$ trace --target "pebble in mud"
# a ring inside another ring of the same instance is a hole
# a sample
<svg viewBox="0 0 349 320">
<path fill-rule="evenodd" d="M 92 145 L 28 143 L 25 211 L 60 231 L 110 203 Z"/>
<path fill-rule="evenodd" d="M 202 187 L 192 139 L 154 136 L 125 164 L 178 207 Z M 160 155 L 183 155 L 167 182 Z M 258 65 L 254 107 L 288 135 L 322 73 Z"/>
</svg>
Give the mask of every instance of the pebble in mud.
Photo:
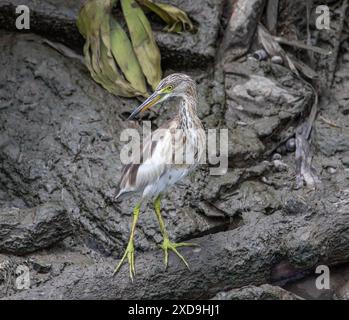
<svg viewBox="0 0 349 320">
<path fill-rule="evenodd" d="M 273 164 L 275 168 L 278 172 L 285 171 L 286 171 L 288 167 L 285 163 L 280 160 L 275 160 L 274 159 Z"/>
<path fill-rule="evenodd" d="M 286 143 L 286 150 L 289 152 L 294 152 L 296 148 L 296 143 L 294 138 L 290 138 Z"/>
<path fill-rule="evenodd" d="M 271 59 L 271 61 L 272 63 L 281 65 L 283 64 L 283 60 L 281 56 L 273 56 Z"/>
<path fill-rule="evenodd" d="M 328 167 L 327 170 L 328 173 L 331 174 L 335 174 L 337 171 L 337 169 L 332 167 Z"/>
<path fill-rule="evenodd" d="M 268 56 L 267 52 L 263 49 L 261 49 L 256 51 L 255 51 L 252 56 L 255 59 L 259 61 L 266 60 Z"/>
<path fill-rule="evenodd" d="M 281 154 L 277 153 L 274 153 L 272 157 L 273 162 L 275 160 L 281 160 L 282 158 Z"/>
</svg>

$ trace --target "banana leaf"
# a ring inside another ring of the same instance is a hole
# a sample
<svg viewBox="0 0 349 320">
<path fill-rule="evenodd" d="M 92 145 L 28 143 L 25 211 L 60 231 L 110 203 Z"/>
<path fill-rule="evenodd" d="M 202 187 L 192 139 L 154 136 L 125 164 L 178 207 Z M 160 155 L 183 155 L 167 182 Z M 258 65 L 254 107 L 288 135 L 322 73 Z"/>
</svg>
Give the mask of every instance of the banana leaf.
<svg viewBox="0 0 349 320">
<path fill-rule="evenodd" d="M 144 74 L 149 84 L 155 89 L 160 81 L 162 76 L 160 52 L 155 40 L 150 24 L 143 11 L 135 0 L 121 0 L 121 5 L 122 9 L 130 35 L 133 47 Z"/>
<path fill-rule="evenodd" d="M 186 13 L 182 10 L 174 6 L 168 4 L 157 2 L 150 0 L 137 0 L 138 3 L 156 14 L 167 24 L 166 30 L 170 32 L 174 32 L 179 33 L 185 31 L 195 32 L 195 28 L 193 24 Z"/>
</svg>

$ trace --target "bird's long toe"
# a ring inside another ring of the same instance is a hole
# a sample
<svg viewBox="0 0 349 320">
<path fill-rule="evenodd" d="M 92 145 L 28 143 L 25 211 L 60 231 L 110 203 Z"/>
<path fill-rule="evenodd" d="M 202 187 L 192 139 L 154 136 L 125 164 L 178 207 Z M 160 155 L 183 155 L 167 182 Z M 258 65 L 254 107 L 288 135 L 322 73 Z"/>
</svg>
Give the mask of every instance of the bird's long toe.
<svg viewBox="0 0 349 320">
<path fill-rule="evenodd" d="M 134 246 L 133 241 L 130 241 L 127 246 L 127 247 L 123 256 L 116 267 L 113 274 L 114 275 L 119 271 L 126 258 L 127 257 L 129 265 L 129 274 L 132 281 L 135 275 L 135 265 L 134 250 Z"/>
<path fill-rule="evenodd" d="M 164 262 L 167 269 L 168 265 L 168 251 L 170 250 L 174 252 L 183 262 L 190 271 L 190 268 L 188 263 L 182 254 L 179 253 L 177 249 L 179 247 L 198 246 L 197 244 L 193 243 L 187 243 L 183 242 L 179 243 L 175 243 L 170 241 L 169 238 L 164 238 L 163 242 L 161 246 L 161 247 L 164 251 Z"/>
</svg>

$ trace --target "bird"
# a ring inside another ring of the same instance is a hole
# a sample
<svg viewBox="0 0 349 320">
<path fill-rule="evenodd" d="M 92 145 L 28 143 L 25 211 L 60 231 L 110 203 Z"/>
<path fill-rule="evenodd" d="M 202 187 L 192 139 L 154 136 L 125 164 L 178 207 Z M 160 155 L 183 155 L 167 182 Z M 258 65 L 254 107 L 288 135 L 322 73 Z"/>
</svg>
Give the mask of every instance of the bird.
<svg viewBox="0 0 349 320">
<path fill-rule="evenodd" d="M 136 226 L 142 203 L 152 200 L 163 239 L 161 247 L 164 252 L 165 269 L 168 267 L 168 257 L 169 251 L 173 251 L 189 269 L 189 265 L 185 258 L 178 252 L 177 247 L 196 246 L 196 244 L 183 242 L 177 243 L 170 241 L 161 212 L 161 199 L 165 192 L 173 185 L 195 170 L 201 163 L 205 153 L 205 132 L 202 123 L 197 114 L 198 96 L 196 83 L 190 76 L 180 73 L 173 73 L 161 80 L 153 93 L 139 106 L 131 114 L 127 120 L 133 120 L 141 113 L 156 105 L 160 105 L 169 98 L 177 97 L 178 103 L 178 111 L 175 117 L 161 126 L 145 138 L 141 147 L 141 159 L 132 156 L 130 162 L 124 165 L 121 173 L 121 177 L 115 193 L 115 199 L 121 199 L 127 196 L 136 195 L 140 198 L 133 210 L 133 219 L 128 244 L 122 257 L 115 269 L 113 274 L 118 273 L 127 256 L 129 267 L 129 274 L 132 281 L 135 274 L 135 253 L 134 238 Z"/>
</svg>

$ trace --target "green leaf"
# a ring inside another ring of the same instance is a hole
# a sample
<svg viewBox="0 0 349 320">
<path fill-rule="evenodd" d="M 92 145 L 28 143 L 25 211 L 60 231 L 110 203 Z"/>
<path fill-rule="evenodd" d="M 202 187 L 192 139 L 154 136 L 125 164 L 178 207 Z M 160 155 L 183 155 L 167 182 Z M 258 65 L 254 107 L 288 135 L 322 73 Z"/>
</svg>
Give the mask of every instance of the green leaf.
<svg viewBox="0 0 349 320">
<path fill-rule="evenodd" d="M 161 61 L 160 52 L 155 40 L 150 24 L 144 13 L 135 0 L 121 0 L 122 9 L 129 31 L 133 47 L 144 74 L 149 84 L 155 89 L 161 79 L 162 72 L 161 69 Z"/>
<path fill-rule="evenodd" d="M 126 33 L 115 19 L 111 16 L 110 23 L 110 29 L 111 51 L 118 65 L 123 73 L 125 77 L 131 84 L 134 88 L 144 96 L 148 95 L 147 94 L 147 89 L 145 79 L 140 65 L 131 43 Z"/>
<path fill-rule="evenodd" d="M 179 33 L 186 30 L 191 32 L 195 32 L 195 28 L 193 24 L 186 13 L 182 10 L 176 7 L 171 5 L 158 2 L 155 2 L 151 0 L 137 0 L 141 5 L 147 8 L 159 16 L 167 25 L 166 30 L 170 32 L 174 32 Z"/>
</svg>

